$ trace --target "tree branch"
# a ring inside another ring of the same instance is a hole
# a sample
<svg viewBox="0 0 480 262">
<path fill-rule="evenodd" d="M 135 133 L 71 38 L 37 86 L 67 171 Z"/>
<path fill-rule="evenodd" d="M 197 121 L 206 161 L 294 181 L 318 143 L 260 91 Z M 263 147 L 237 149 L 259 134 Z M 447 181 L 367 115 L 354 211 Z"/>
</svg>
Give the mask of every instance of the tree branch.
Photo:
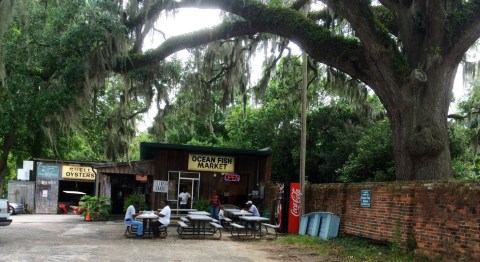
<svg viewBox="0 0 480 262">
<path fill-rule="evenodd" d="M 148 6 L 148 8 L 144 8 L 137 16 L 130 18 L 125 22 L 125 26 L 130 29 L 132 29 L 140 25 L 144 24 L 146 20 L 155 18 L 161 11 L 166 10 L 170 10 L 176 8 L 176 2 L 173 0 L 156 0 L 155 2 Z"/>
<path fill-rule="evenodd" d="M 289 7 L 295 10 L 300 10 L 303 6 L 309 2 L 309 0 L 298 0 L 293 3 L 291 3 L 293 4 Z"/>
<path fill-rule="evenodd" d="M 151 51 L 148 51 L 143 54 L 133 55 L 129 57 L 127 61 L 124 61 L 118 64 L 114 71 L 117 72 L 126 72 L 149 65 L 155 64 L 176 52 L 187 48 L 191 48 L 218 40 L 256 33 L 256 30 L 250 26 L 248 22 L 235 22 L 233 23 L 224 23 L 213 29 L 206 29 L 183 35 L 171 37 L 165 41 L 157 48 Z"/>
<path fill-rule="evenodd" d="M 342 1 L 330 0 L 321 0 L 330 8 L 347 19 L 355 32 L 355 34 L 365 45 L 374 50 L 384 50 L 388 48 L 392 51 L 391 44 L 391 40 L 387 33 L 385 32 L 375 23 L 376 19 L 370 8 L 370 1 L 358 0 L 346 0 Z"/>
<path fill-rule="evenodd" d="M 275 34 L 289 39 L 297 44 L 315 60 L 337 68 L 353 77 L 357 77 L 368 84 L 369 64 L 366 60 L 364 46 L 358 42 L 332 35 L 330 31 L 292 9 L 279 7 L 268 7 L 258 1 L 248 0 L 203 0 L 200 6 L 197 0 L 185 0 L 177 3 L 177 7 L 194 6 L 205 8 L 215 7 L 239 16 L 248 21 L 239 21 L 222 24 L 215 28 L 197 31 L 189 34 L 173 37 L 167 40 L 156 49 L 143 55 L 132 56 L 121 67 L 117 67 L 114 71 L 123 72 L 155 63 L 180 50 L 208 43 L 217 40 L 262 32 Z"/>
<path fill-rule="evenodd" d="M 452 35 L 448 42 L 453 44 L 451 55 L 458 55 L 460 60 L 463 55 L 480 37 L 480 0 L 474 0 L 469 2 L 464 5 L 458 10 L 454 12 L 449 16 L 448 21 Z"/>
</svg>

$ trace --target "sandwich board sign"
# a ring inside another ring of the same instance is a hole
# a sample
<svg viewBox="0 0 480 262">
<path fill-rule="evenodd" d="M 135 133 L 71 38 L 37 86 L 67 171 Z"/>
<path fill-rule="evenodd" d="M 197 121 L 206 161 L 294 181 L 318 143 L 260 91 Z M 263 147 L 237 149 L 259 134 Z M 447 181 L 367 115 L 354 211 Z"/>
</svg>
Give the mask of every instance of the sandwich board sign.
<svg viewBox="0 0 480 262">
<path fill-rule="evenodd" d="M 153 192 L 157 192 L 166 193 L 168 192 L 168 181 L 158 180 L 154 180 L 153 191 Z"/>
</svg>

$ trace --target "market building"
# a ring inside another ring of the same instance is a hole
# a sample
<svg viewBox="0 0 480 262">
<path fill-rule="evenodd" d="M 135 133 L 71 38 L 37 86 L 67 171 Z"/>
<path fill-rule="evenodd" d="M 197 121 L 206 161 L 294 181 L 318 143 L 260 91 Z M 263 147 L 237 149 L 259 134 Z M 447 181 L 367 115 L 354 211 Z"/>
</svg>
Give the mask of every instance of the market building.
<svg viewBox="0 0 480 262">
<path fill-rule="evenodd" d="M 144 143 L 140 143 L 140 160 L 127 163 L 111 164 L 99 164 L 94 166 L 97 172 L 96 187 L 96 195 L 112 197 L 112 213 L 123 213 L 123 201 L 129 194 L 135 194 L 141 197 L 152 210 L 156 210 L 161 199 L 167 199 L 173 209 L 178 209 L 178 194 L 182 188 L 186 188 L 192 197 L 188 207 L 193 208 L 196 201 L 208 201 L 210 195 L 215 191 L 220 197 L 222 203 L 243 207 L 246 201 L 252 200 L 261 210 L 264 206 L 265 192 L 265 183 L 271 176 L 271 150 L 248 150 L 186 145 L 180 145 L 156 143 Z"/>
</svg>

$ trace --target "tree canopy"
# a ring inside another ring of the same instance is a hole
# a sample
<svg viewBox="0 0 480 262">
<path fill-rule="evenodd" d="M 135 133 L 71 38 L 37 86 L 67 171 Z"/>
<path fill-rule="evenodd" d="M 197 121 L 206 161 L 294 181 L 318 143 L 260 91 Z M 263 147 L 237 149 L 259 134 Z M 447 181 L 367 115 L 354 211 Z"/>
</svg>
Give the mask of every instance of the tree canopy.
<svg viewBox="0 0 480 262">
<path fill-rule="evenodd" d="M 385 0 L 379 2 L 350 0 L 338 1 L 293 1 L 213 0 L 192 1 L 154 1 L 150 5 L 141 7 L 132 17 L 127 14 L 127 28 L 134 28 L 159 15 L 160 11 L 191 7 L 202 8 L 218 8 L 233 15 L 217 27 L 170 38 L 150 52 L 136 56 L 115 69 L 119 72 L 156 63 L 180 49 L 192 47 L 223 39 L 267 33 L 286 38 L 300 46 L 314 60 L 337 69 L 366 84 L 375 92 L 386 109 L 392 128 L 393 152 L 395 160 L 397 180 L 438 180 L 452 177 L 447 128 L 447 114 L 452 94 L 453 80 L 459 63 L 467 50 L 480 36 L 480 1 L 406 1 L 402 2 Z M 345 20 L 354 34 L 343 34 L 328 28 L 333 18 Z M 299 8 L 312 2 L 323 3 L 325 8 L 304 16 Z"/>
<path fill-rule="evenodd" d="M 1 65 L 6 65 L 1 77 L 0 95 L 12 101 L 1 105 L 3 121 L 1 133 L 3 145 L 0 166 L 0 177 L 4 175 L 4 169 L 9 150 L 22 131 L 39 130 L 50 130 L 56 125 L 70 122 L 82 101 L 95 102 L 105 86 L 105 80 L 118 75 L 123 76 L 122 90 L 118 98 L 121 110 L 116 119 L 116 137 L 133 132 L 127 123 L 150 106 L 155 92 L 158 105 L 164 102 L 168 108 L 168 89 L 178 88 L 175 77 L 161 77 L 175 72 L 174 67 L 164 62 L 167 57 L 182 49 L 198 48 L 197 60 L 191 67 L 191 81 L 201 83 L 202 88 L 195 95 L 223 108 L 237 103 L 234 93 L 240 96 L 244 105 L 248 98 L 249 58 L 253 52 L 268 42 L 272 50 L 272 55 L 265 65 L 264 77 L 252 88 L 258 96 L 262 95 L 282 53 L 288 52 L 287 43 L 291 40 L 310 56 L 309 71 L 313 72 L 321 67 L 327 66 L 331 76 L 337 77 L 341 71 L 350 77 L 343 83 L 355 83 L 351 87 L 362 88 L 362 83 L 373 90 L 386 110 L 391 127 L 392 147 L 397 180 L 438 180 L 452 178 L 450 150 L 448 141 L 447 116 L 452 95 L 453 79 L 464 54 L 480 37 L 480 0 L 433 1 L 345 0 L 341 1 L 219 0 L 187 0 L 101 1 L 25 1 L 24 5 L 17 3 L 14 18 L 1 20 L 0 33 L 3 38 Z M 183 8 L 198 8 L 219 9 L 226 13 L 224 21 L 218 26 L 168 38 L 152 50 L 144 51 L 142 47 L 148 34 L 156 30 L 155 24 L 160 16 L 171 13 Z M 39 108 L 31 108 L 24 101 L 14 102 L 18 92 L 29 98 L 43 100 Z M 20 112 L 39 121 L 18 120 L 12 117 Z M 358 154 L 351 162 L 354 167 L 367 155 Z M 192 102 L 190 106 L 200 109 L 206 104 Z M 10 8 L 12 1 L 1 0 L 1 4 Z M 303 7 L 313 5 L 309 12 L 305 17 Z M 212 125 L 207 128 L 210 132 L 218 128 Z M 243 106 L 242 115 L 246 115 L 247 107 Z M 371 130 L 373 135 L 384 130 Z M 10 21 L 9 28 L 3 25 Z M 29 20 L 27 15 L 35 15 Z M 35 126 L 27 129 L 28 124 Z"/>
</svg>

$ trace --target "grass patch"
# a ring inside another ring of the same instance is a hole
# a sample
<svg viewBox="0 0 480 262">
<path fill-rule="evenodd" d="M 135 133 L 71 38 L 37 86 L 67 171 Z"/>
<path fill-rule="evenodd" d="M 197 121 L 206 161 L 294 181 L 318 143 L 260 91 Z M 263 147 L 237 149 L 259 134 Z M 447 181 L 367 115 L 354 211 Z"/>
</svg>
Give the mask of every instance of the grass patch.
<svg viewBox="0 0 480 262">
<path fill-rule="evenodd" d="M 333 257 L 342 261 L 379 261 L 383 262 L 387 261 L 398 262 L 423 261 L 413 257 L 413 253 L 404 253 L 396 249 L 389 246 L 375 244 L 365 239 L 359 238 L 357 237 L 345 236 L 334 238 L 327 241 L 312 236 L 296 235 L 289 235 L 278 239 L 277 243 L 290 245 L 316 253 L 319 255 Z"/>
</svg>

